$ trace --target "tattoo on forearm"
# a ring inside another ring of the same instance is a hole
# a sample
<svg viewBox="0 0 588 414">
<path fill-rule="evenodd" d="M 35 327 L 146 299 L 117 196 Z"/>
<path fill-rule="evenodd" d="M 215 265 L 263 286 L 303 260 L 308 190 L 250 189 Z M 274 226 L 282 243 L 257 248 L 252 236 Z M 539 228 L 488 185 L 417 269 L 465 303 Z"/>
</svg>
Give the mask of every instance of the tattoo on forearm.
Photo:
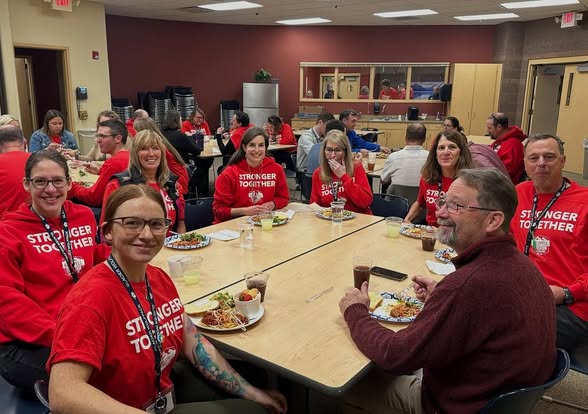
<svg viewBox="0 0 588 414">
<path fill-rule="evenodd" d="M 247 383 L 243 378 L 239 376 L 231 369 L 224 369 L 218 365 L 218 363 L 213 360 L 206 350 L 204 343 L 208 341 L 199 333 L 195 333 L 196 343 L 193 349 L 193 354 L 195 362 L 195 366 L 204 377 L 216 384 L 222 389 L 232 394 L 242 397 L 245 395 L 245 387 Z"/>
</svg>

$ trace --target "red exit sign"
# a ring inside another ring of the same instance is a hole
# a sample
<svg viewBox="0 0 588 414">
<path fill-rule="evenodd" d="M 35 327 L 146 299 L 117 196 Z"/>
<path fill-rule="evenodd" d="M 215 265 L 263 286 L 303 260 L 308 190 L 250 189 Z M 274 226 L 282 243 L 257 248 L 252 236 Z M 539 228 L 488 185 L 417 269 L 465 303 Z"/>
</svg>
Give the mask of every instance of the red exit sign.
<svg viewBox="0 0 588 414">
<path fill-rule="evenodd" d="M 561 28 L 573 27 L 576 26 L 576 12 L 568 12 L 563 14 L 562 13 L 561 24 Z"/>
<path fill-rule="evenodd" d="M 62 11 L 72 11 L 72 4 L 73 0 L 52 0 L 52 9 Z"/>
</svg>

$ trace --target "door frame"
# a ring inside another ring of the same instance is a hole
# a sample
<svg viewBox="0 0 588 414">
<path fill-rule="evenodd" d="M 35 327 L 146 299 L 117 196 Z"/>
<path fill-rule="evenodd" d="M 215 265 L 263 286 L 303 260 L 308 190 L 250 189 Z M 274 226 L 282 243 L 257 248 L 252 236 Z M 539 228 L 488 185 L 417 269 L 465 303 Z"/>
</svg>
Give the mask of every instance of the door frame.
<svg viewBox="0 0 588 414">
<path fill-rule="evenodd" d="M 76 135 L 77 129 L 75 122 L 76 118 L 74 116 L 74 108 L 72 96 L 72 86 L 70 68 L 70 52 L 69 47 L 61 46 L 26 43 L 14 43 L 12 47 L 15 48 L 22 48 L 39 49 L 52 50 L 61 52 L 62 60 L 63 87 L 64 101 L 66 112 L 64 115 L 66 118 L 66 125 L 68 125 L 70 131 Z"/>
<path fill-rule="evenodd" d="M 37 108 L 33 72 L 34 70 L 32 62 L 32 56 L 15 56 L 15 62 L 19 59 L 23 59 L 25 63 L 25 69 L 26 73 L 25 77 L 26 87 L 26 92 L 28 95 L 29 101 L 24 104 L 28 109 L 30 118 L 30 124 L 31 132 L 25 129 L 26 125 L 23 113 L 23 104 L 20 100 L 21 97 L 20 92 L 20 86 L 18 86 L 19 93 L 19 106 L 20 110 L 21 126 L 26 136 L 31 136 L 32 133 L 38 129 Z M 17 83 L 18 85 L 19 75 L 17 70 Z"/>
<path fill-rule="evenodd" d="M 578 56 L 574 56 L 553 58 L 538 59 L 528 60 L 527 77 L 525 87 L 525 91 L 521 124 L 522 126 L 527 128 L 527 133 L 530 125 L 530 116 L 529 111 L 531 107 L 535 89 L 534 76 L 535 70 L 535 66 L 554 64 L 564 64 L 583 63 L 588 61 L 588 55 L 582 55 Z"/>
</svg>

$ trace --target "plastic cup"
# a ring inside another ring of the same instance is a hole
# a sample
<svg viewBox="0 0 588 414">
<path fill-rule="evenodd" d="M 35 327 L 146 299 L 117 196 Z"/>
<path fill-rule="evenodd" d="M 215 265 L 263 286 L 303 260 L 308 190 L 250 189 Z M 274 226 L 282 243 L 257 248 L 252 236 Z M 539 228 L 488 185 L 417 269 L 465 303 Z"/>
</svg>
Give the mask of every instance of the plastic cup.
<svg viewBox="0 0 588 414">
<path fill-rule="evenodd" d="M 267 212 L 269 213 L 262 214 L 258 217 L 260 217 L 261 229 L 266 231 L 268 230 L 272 230 L 273 222 L 273 218 L 274 216 L 272 212 Z"/>
<path fill-rule="evenodd" d="M 199 256 L 194 256 L 182 261 L 183 275 L 183 280 L 186 285 L 194 285 L 198 283 L 200 279 L 201 269 L 203 258 Z"/>
<path fill-rule="evenodd" d="M 360 290 L 364 281 L 367 281 L 369 284 L 370 273 L 373 263 L 372 259 L 368 257 L 362 256 L 354 256 L 352 259 L 354 278 L 354 287 Z"/>
<path fill-rule="evenodd" d="M 396 217 L 391 216 L 386 218 L 386 222 L 387 236 L 391 238 L 398 238 L 400 235 L 400 230 L 403 220 L 402 218 Z"/>
<path fill-rule="evenodd" d="M 422 249 L 426 251 L 434 251 L 435 246 L 436 242 L 436 236 L 435 231 L 431 228 L 427 227 L 427 229 L 421 234 Z"/>
<path fill-rule="evenodd" d="M 376 162 L 376 153 L 372 152 L 369 152 L 368 155 L 368 171 L 374 171 L 375 166 Z"/>
<path fill-rule="evenodd" d="M 261 295 L 261 302 L 263 302 L 265 296 L 268 278 L 269 278 L 269 274 L 262 272 L 254 272 L 250 273 L 246 273 L 244 276 L 247 288 L 250 289 L 257 288 Z"/>
<path fill-rule="evenodd" d="M 333 224 L 341 224 L 343 220 L 344 202 L 342 201 L 334 201 L 330 204 L 331 208 L 332 218 L 331 219 Z"/>
<path fill-rule="evenodd" d="M 253 224 L 248 221 L 248 219 L 242 219 L 238 222 L 240 234 L 240 246 L 243 248 L 253 248 Z"/>
<path fill-rule="evenodd" d="M 169 275 L 174 279 L 183 277 L 183 261 L 190 261 L 190 256 L 184 255 L 173 255 L 167 258 L 169 270 Z"/>
</svg>

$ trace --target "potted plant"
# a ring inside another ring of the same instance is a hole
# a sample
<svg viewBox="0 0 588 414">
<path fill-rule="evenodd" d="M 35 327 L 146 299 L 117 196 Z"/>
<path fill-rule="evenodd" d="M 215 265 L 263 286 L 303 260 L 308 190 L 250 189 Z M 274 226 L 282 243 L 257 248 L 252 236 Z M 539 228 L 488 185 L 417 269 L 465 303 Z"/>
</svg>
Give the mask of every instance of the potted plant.
<svg viewBox="0 0 588 414">
<path fill-rule="evenodd" d="M 263 68 L 261 68 L 255 72 L 254 76 L 254 80 L 257 82 L 270 82 L 272 79 L 272 75 L 268 71 Z"/>
</svg>

